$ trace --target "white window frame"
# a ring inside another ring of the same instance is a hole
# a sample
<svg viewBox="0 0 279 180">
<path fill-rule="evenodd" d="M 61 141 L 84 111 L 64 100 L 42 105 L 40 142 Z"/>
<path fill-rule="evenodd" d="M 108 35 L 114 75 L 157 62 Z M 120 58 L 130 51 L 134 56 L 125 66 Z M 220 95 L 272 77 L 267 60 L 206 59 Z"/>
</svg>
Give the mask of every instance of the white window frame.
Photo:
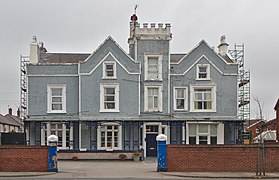
<svg viewBox="0 0 279 180">
<path fill-rule="evenodd" d="M 174 107 L 173 107 L 175 111 L 187 111 L 188 109 L 188 88 L 184 86 L 176 86 L 178 87 L 174 87 L 173 90 L 174 94 L 173 92 L 173 101 Z M 184 109 L 177 109 L 177 96 L 176 98 L 177 94 L 177 89 L 184 89 Z"/>
<path fill-rule="evenodd" d="M 66 113 L 66 84 L 48 84 L 47 87 L 47 113 Z M 52 89 L 54 89 L 55 88 L 62 88 L 62 109 L 60 110 L 52 110 Z"/>
<path fill-rule="evenodd" d="M 210 80 L 210 65 L 208 64 L 197 64 L 196 68 L 197 66 L 196 72 L 197 72 L 196 76 L 196 80 Z M 199 77 L 200 71 L 200 67 L 206 67 L 206 78 L 203 78 Z"/>
<path fill-rule="evenodd" d="M 162 81 L 162 55 L 145 55 L 145 64 L 144 62 L 145 67 L 144 74 L 145 80 L 160 81 Z M 149 58 L 158 58 L 158 73 L 157 78 L 151 78 L 149 77 L 148 68 L 148 64 L 149 64 L 148 62 Z"/>
<path fill-rule="evenodd" d="M 108 123 L 103 123 L 99 126 L 98 127 L 98 132 L 97 137 L 98 135 L 97 148 L 99 150 L 104 150 L 109 151 L 118 150 L 122 150 L 122 127 L 119 123 L 115 123 L 112 122 Z M 111 147 L 107 147 L 107 132 L 110 131 L 112 132 L 112 145 Z M 118 133 L 117 140 L 118 147 L 115 147 L 114 144 L 114 132 L 116 131 L 115 127 L 118 127 L 117 130 Z M 101 141 L 102 135 L 100 134 L 104 131 L 105 133 L 105 147 L 101 147 Z M 107 126 L 113 126 L 113 130 L 107 130 Z M 101 128 L 103 127 L 104 129 Z"/>
<path fill-rule="evenodd" d="M 190 112 L 216 112 L 216 103 L 217 99 L 216 94 L 216 86 L 214 85 L 191 85 L 190 88 Z M 211 89 L 212 106 L 212 109 L 195 109 L 194 106 L 195 90 L 196 89 Z"/>
<path fill-rule="evenodd" d="M 104 62 L 103 63 L 103 79 L 117 79 L 116 72 L 116 62 L 114 61 L 106 61 Z M 109 65 L 107 64 L 113 65 L 113 76 L 107 76 L 107 70 L 106 65 Z"/>
<path fill-rule="evenodd" d="M 202 136 L 206 136 L 207 138 L 207 144 L 212 144 L 211 141 L 211 137 L 215 137 L 217 138 L 216 141 L 217 145 L 218 143 L 219 145 L 222 138 L 223 137 L 218 136 L 220 133 L 220 127 L 219 129 L 220 124 L 216 123 L 210 123 L 207 122 L 203 123 L 187 123 L 187 137 L 186 144 L 189 144 L 190 138 L 191 137 L 195 137 L 196 139 L 196 144 L 200 144 L 200 140 L 199 137 Z M 189 134 L 190 130 L 189 124 L 190 125 L 196 125 L 196 132 L 195 136 Z M 206 125 L 207 127 L 207 131 L 208 132 L 204 133 L 199 132 L 199 126 L 201 125 Z M 216 134 L 212 135 L 211 132 L 211 126 L 214 126 L 212 125 L 216 126 Z"/>
<path fill-rule="evenodd" d="M 100 84 L 100 111 L 98 112 L 120 112 L 119 109 L 119 84 L 117 83 L 110 83 L 106 84 Z M 104 103 L 105 88 L 115 88 L 115 109 L 105 109 L 105 104 L 104 106 L 105 101 Z"/>
<path fill-rule="evenodd" d="M 162 99 L 162 85 L 147 85 L 145 86 L 144 95 L 144 106 L 145 112 L 162 112 L 163 107 L 161 106 L 163 106 Z M 149 97 L 148 90 L 150 88 L 158 88 L 158 108 L 154 109 L 149 109 L 148 106 L 148 95 Z"/>
</svg>

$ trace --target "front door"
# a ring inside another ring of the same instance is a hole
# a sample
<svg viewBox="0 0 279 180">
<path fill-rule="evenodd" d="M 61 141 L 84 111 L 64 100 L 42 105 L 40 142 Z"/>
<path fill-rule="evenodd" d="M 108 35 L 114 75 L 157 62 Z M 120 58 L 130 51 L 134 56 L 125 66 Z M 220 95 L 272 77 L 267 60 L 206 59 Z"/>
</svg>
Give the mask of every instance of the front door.
<svg viewBox="0 0 279 180">
<path fill-rule="evenodd" d="M 151 134 L 146 134 L 146 157 L 156 157 L 157 155 L 157 144 L 156 137 L 158 134 L 153 133 Z"/>
</svg>

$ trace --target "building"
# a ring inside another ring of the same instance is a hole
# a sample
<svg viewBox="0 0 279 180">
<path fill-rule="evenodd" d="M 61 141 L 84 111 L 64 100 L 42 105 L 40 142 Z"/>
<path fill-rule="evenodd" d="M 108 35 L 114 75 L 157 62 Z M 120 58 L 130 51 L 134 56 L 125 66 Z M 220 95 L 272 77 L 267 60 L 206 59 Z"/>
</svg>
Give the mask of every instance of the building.
<svg viewBox="0 0 279 180">
<path fill-rule="evenodd" d="M 12 113 L 12 108 L 9 108 L 9 113 L 4 116 L 0 114 L 0 133 L 4 133 L 17 132 L 23 132 L 23 122 L 20 120 L 19 115 L 19 109 L 17 112 L 17 116 L 14 116 Z"/>
<path fill-rule="evenodd" d="M 156 156 L 156 135 L 165 134 L 168 138 L 167 143 L 176 144 L 238 144 L 238 132 L 243 130 L 242 121 L 238 119 L 238 63 L 228 53 L 228 45 L 223 35 L 217 52 L 203 39 L 188 53 L 176 54 L 170 53 L 170 43 L 172 36 L 170 24 L 144 24 L 140 26 L 135 15 L 132 15 L 130 24 L 129 53 L 122 49 L 110 35 L 93 53 L 84 54 L 58 53 L 48 52 L 41 42 L 39 45 L 35 36 L 30 46 L 30 53 L 28 63 L 23 59 L 26 64 L 22 66 L 24 90 L 21 96 L 23 105 L 27 104 L 26 112 L 23 116 L 25 122 L 26 136 L 27 143 L 31 145 L 47 145 L 46 138 L 53 133 L 59 137 L 58 147 L 60 151 L 69 150 L 95 152 L 129 152 L 142 150 L 145 156 Z"/>
<path fill-rule="evenodd" d="M 254 123 L 247 127 L 246 132 L 249 132 L 249 137 L 250 143 L 258 142 L 259 138 L 264 138 L 269 141 L 274 140 L 275 140 L 276 135 L 276 119 L 273 119 L 268 121 L 262 120 L 258 120 Z"/>
<path fill-rule="evenodd" d="M 274 109 L 276 112 L 276 139 L 278 143 L 279 141 L 279 97 L 278 99 L 274 108 Z"/>
<path fill-rule="evenodd" d="M 20 118 L 20 113 L 18 109 L 17 114 L 17 116 L 14 116 L 12 113 L 12 108 L 10 108 L 8 109 L 9 113 L 4 116 L 0 114 L 0 145 L 2 144 L 2 140 L 6 142 L 7 139 L 3 137 L 5 136 L 6 138 L 6 134 L 10 134 L 12 133 L 15 137 L 16 135 L 14 134 L 19 134 L 24 132 L 24 128 L 22 120 Z M 13 141 L 15 139 L 9 139 L 9 141 Z"/>
</svg>

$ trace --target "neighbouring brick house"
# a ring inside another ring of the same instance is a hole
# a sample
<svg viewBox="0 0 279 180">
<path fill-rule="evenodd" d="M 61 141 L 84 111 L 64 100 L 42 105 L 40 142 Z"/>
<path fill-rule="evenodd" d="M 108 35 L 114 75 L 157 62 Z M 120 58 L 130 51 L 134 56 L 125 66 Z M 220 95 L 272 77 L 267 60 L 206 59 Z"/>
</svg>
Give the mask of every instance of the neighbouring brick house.
<svg viewBox="0 0 279 180">
<path fill-rule="evenodd" d="M 237 144 L 238 132 L 243 130 L 242 123 L 238 118 L 238 63 L 228 55 L 228 44 L 223 36 L 216 52 L 205 40 L 201 40 L 194 48 L 187 53 L 170 53 L 170 43 L 172 36 L 170 24 L 149 24 L 145 24 L 141 27 L 137 21 L 137 17 L 133 15 L 130 23 L 129 52 L 124 51 L 110 35 L 93 53 L 55 53 L 47 52 L 43 44 L 39 45 L 35 36 L 30 46 L 29 64 L 27 62 L 27 113 L 25 118 L 26 139 L 28 145 L 47 145 L 46 138 L 53 133 L 59 137 L 58 145 L 60 152 L 64 150 L 71 151 L 104 152 L 128 152 L 143 150 L 144 156 L 156 156 L 156 135 L 165 134 L 168 138 L 167 143 L 172 144 Z"/>
<path fill-rule="evenodd" d="M 23 132 L 23 123 L 19 116 L 19 111 L 17 112 L 17 116 L 14 116 L 12 113 L 12 108 L 9 108 L 9 113 L 4 116 L 0 114 L 0 133 L 18 132 Z"/>
<path fill-rule="evenodd" d="M 276 113 L 276 139 L 278 143 L 279 141 L 279 97 L 278 99 L 274 108 L 274 109 Z"/>
</svg>

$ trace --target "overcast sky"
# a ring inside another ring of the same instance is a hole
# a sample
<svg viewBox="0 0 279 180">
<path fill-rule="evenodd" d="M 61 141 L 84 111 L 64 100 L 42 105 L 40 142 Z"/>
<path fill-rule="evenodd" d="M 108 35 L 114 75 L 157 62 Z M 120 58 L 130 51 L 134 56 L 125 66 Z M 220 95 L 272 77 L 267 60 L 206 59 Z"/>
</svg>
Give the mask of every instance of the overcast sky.
<svg viewBox="0 0 279 180">
<path fill-rule="evenodd" d="M 226 40 L 230 44 L 229 48 L 233 49 L 235 43 L 245 43 L 245 69 L 251 70 L 251 117 L 256 117 L 258 110 L 255 102 L 252 97 L 258 97 L 263 105 L 263 114 L 267 120 L 275 117 L 274 106 L 279 96 L 279 80 L 278 76 L 279 62 L 278 54 L 279 26 L 279 0 L 216 0 L 212 1 L 206 0 L 100 0 L 11 0 L 0 0 L 0 109 L 0 113 L 7 114 L 8 105 L 13 108 L 15 112 L 20 103 L 19 88 L 19 59 L 20 55 L 29 55 L 29 46 L 33 35 L 37 36 L 38 40 L 43 42 L 49 52 L 93 52 L 110 34 L 124 50 L 128 51 L 127 41 L 129 34 L 129 25 L 130 17 L 134 12 L 134 4 L 140 4 L 137 10 L 138 22 L 143 23 L 170 23 L 173 36 L 171 43 L 171 53 L 183 52 L 187 53 L 204 38 L 211 46 L 218 47 L 221 34 L 226 36 Z"/>
</svg>

